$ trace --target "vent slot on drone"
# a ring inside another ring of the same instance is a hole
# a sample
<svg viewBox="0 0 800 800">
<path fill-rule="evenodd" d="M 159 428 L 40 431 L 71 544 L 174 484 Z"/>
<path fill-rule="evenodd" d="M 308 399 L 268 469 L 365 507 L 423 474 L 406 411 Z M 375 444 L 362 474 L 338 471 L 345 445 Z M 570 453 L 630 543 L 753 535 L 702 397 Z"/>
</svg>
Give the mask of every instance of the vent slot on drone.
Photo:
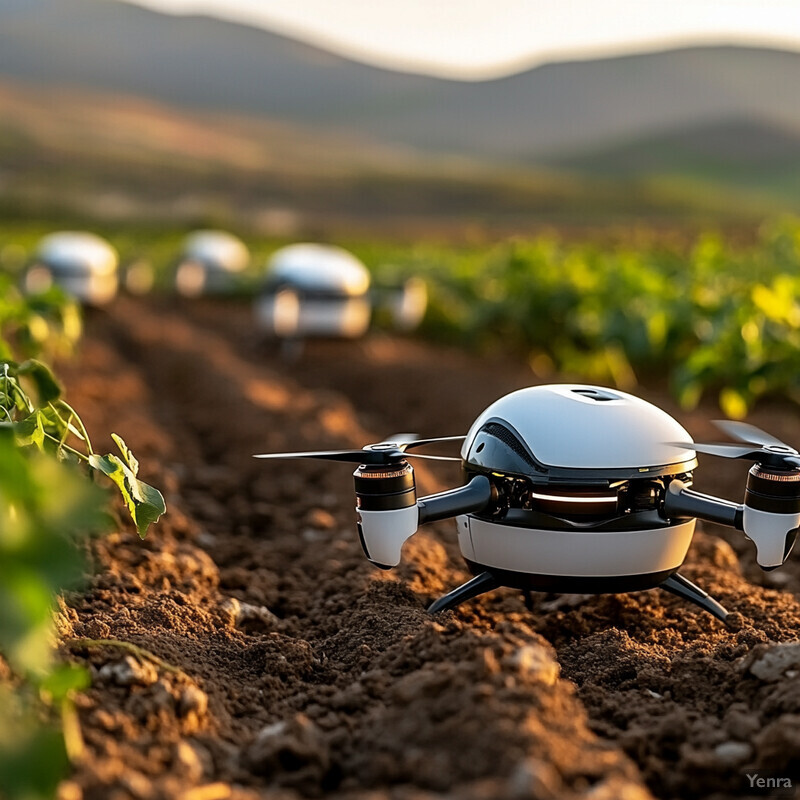
<svg viewBox="0 0 800 800">
<path fill-rule="evenodd" d="M 533 459 L 526 449 L 515 435 L 507 427 L 495 422 L 489 422 L 482 429 L 485 433 L 498 439 L 503 443 L 525 462 L 538 470 L 541 468 Z"/>
<path fill-rule="evenodd" d="M 571 392 L 595 401 L 602 402 L 606 401 L 619 400 L 619 396 L 607 391 L 589 388 L 571 389 Z"/>
</svg>

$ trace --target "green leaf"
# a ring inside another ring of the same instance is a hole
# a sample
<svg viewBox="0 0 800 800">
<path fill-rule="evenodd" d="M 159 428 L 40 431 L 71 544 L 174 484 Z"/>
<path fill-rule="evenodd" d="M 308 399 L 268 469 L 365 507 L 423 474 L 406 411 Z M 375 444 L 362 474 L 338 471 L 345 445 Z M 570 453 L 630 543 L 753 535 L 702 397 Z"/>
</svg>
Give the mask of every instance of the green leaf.
<svg viewBox="0 0 800 800">
<path fill-rule="evenodd" d="M 92 467 L 108 476 L 118 487 L 134 522 L 140 537 L 145 538 L 149 525 L 157 521 L 166 510 L 165 502 L 160 492 L 153 487 L 137 479 L 132 469 L 118 457 L 112 454 L 101 456 L 96 454 L 89 457 L 89 462 Z"/>
<path fill-rule="evenodd" d="M 23 446 L 36 445 L 41 451 L 44 446 L 45 431 L 42 423 L 41 412 L 37 410 L 21 421 L 13 423 L 16 440 L 18 445 Z"/>
<path fill-rule="evenodd" d="M 134 475 L 138 475 L 139 467 L 139 463 L 130 450 L 122 438 L 116 434 L 112 432 L 111 437 L 118 447 L 125 461 L 128 465 Z"/>
<path fill-rule="evenodd" d="M 24 375 L 30 378 L 36 387 L 41 406 L 56 400 L 61 396 L 63 389 L 53 373 L 46 365 L 39 361 L 34 359 L 30 359 L 19 365 L 17 371 L 19 375 Z"/>
</svg>

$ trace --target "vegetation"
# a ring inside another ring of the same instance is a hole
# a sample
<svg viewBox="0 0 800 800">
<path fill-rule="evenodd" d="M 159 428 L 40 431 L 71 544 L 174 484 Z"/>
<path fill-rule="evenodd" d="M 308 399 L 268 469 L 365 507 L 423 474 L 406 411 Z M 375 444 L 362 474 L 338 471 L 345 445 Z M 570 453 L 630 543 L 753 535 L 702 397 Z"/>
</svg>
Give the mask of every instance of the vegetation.
<svg viewBox="0 0 800 800">
<path fill-rule="evenodd" d="M 77 756 L 81 748 L 80 731 L 72 701 L 74 692 L 88 685 L 88 672 L 72 665 L 55 665 L 52 652 L 53 604 L 56 594 L 77 586 L 85 570 L 79 541 L 109 526 L 108 496 L 75 467 L 82 463 L 90 472 L 106 474 L 118 487 L 141 537 L 166 509 L 160 492 L 137 479 L 138 463 L 120 438 L 114 437 L 122 456 L 94 454 L 85 426 L 73 408 L 62 398 L 62 388 L 48 366 L 32 357 L 18 362 L 14 357 L 61 353 L 74 347 L 80 332 L 80 316 L 74 304 L 56 290 L 35 298 L 23 298 L 8 277 L 0 276 L 0 609 L 0 745 L 0 796 L 7 798 L 51 797 L 69 757 Z"/>
<path fill-rule="evenodd" d="M 689 248 L 660 244 L 600 246 L 593 244 L 570 244 L 553 237 L 508 241 L 484 251 L 421 249 L 397 262 L 403 270 L 424 274 L 430 284 L 431 302 L 424 329 L 427 335 L 484 350 L 525 355 L 541 379 L 554 375 L 611 383 L 623 388 L 667 375 L 676 396 L 684 407 L 694 407 L 703 396 L 716 396 L 724 413 L 741 419 L 756 400 L 766 395 L 781 396 L 800 401 L 800 222 L 783 220 L 762 227 L 755 245 L 733 247 L 713 232 L 701 235 Z"/>
<path fill-rule="evenodd" d="M 675 237 L 637 233 L 610 242 L 574 241 L 553 234 L 507 240 L 493 246 L 390 245 L 385 243 L 345 242 L 371 269 L 377 284 L 394 284 L 412 274 L 424 276 L 429 286 L 430 306 L 422 334 L 485 352 L 497 351 L 528 359 L 537 377 L 591 380 L 631 389 L 637 382 L 668 379 L 675 396 L 688 409 L 704 398 L 715 398 L 728 416 L 741 418 L 760 397 L 777 396 L 800 401 L 800 221 L 786 217 L 763 225 L 755 237 L 747 233 L 736 240 L 711 232 Z M 143 258 L 155 267 L 163 289 L 184 235 L 183 231 L 105 227 L 102 231 L 120 251 L 125 262 Z M 0 262 L 19 262 L 45 228 L 0 225 Z M 239 288 L 252 292 L 257 285 L 268 255 L 285 241 L 247 236 L 254 264 Z M 73 323 L 55 321 L 68 329 Z"/>
</svg>

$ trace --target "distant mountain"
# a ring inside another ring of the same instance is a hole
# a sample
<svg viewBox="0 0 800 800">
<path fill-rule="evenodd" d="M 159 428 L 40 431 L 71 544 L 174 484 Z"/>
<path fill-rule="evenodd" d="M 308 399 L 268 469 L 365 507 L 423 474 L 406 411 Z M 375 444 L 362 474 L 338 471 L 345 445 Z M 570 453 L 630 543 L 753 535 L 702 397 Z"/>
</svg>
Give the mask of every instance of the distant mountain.
<svg viewBox="0 0 800 800">
<path fill-rule="evenodd" d="M 592 150 L 557 161 L 560 167 L 596 176 L 632 179 L 648 176 L 680 176 L 743 188 L 763 190 L 796 201 L 800 198 L 800 131 L 746 119 L 728 120 L 660 132 Z"/>
<path fill-rule="evenodd" d="M 644 55 L 547 65 L 503 79 L 481 82 L 461 82 L 404 74 L 357 63 L 265 31 L 203 17 L 178 18 L 110 0 L 0 0 L 0 75 L 48 85 L 72 85 L 141 96 L 190 109 L 244 113 L 438 152 L 465 153 L 489 159 L 543 161 L 558 156 L 684 129 L 710 129 L 721 120 L 742 120 L 760 129 L 800 130 L 800 53 L 730 47 L 688 49 Z"/>
</svg>

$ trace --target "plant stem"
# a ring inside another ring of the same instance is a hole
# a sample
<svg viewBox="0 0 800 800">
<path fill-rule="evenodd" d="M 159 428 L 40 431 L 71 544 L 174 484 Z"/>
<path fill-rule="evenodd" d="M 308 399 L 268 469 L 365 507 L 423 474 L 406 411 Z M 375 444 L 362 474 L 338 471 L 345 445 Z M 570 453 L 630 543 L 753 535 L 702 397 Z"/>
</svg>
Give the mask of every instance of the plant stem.
<svg viewBox="0 0 800 800">
<path fill-rule="evenodd" d="M 94 453 L 88 433 L 82 420 L 80 417 L 68 403 L 60 398 L 59 403 L 65 407 L 71 414 L 70 422 L 74 421 L 78 425 L 82 435 L 84 438 L 89 456 Z"/>
<path fill-rule="evenodd" d="M 61 440 L 50 434 L 45 431 L 44 436 L 59 444 L 59 449 L 63 449 L 77 456 L 88 463 L 89 461 L 89 457 L 77 450 L 66 444 Z"/>
</svg>

